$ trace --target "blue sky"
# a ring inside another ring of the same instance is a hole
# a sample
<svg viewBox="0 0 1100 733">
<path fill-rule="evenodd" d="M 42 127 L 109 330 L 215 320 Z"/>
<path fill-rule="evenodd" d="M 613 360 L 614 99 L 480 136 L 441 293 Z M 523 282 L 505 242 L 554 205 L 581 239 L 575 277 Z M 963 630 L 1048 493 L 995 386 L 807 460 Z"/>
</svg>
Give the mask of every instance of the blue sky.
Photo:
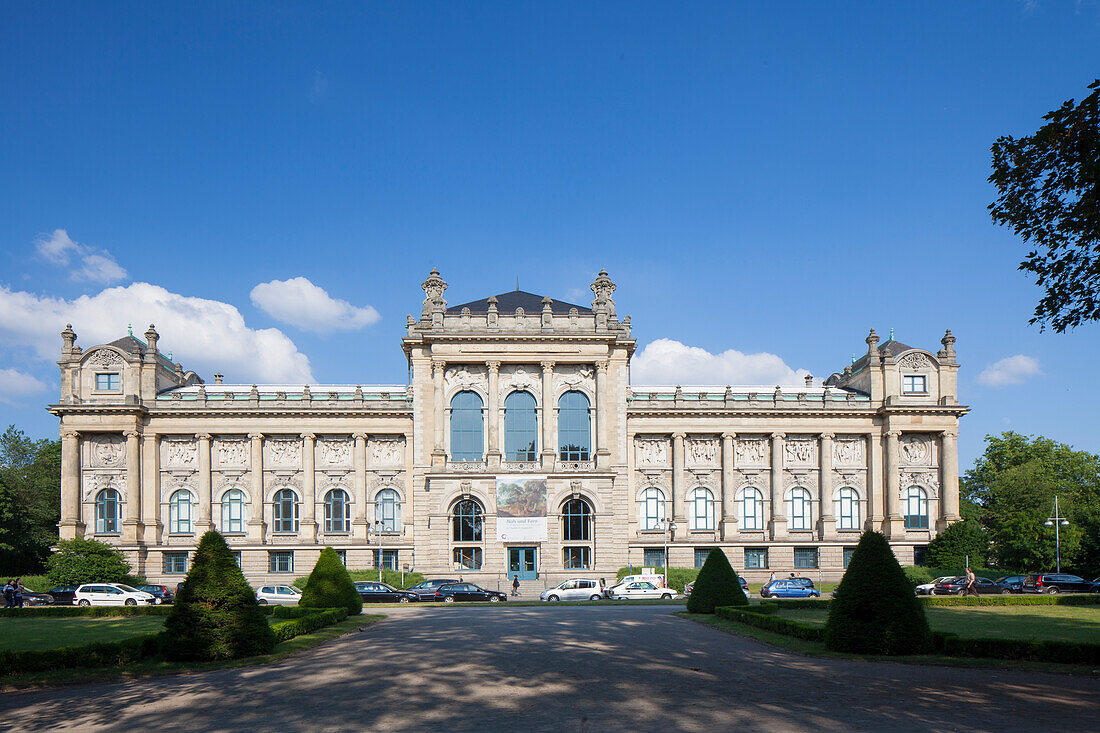
<svg viewBox="0 0 1100 733">
<path fill-rule="evenodd" d="M 989 146 L 1000 134 L 1026 134 L 1066 98 L 1080 98 L 1100 71 L 1100 4 L 1081 2 L 703 4 L 357 3 L 6 4 L 0 26 L 0 418 L 35 436 L 56 435 L 56 422 L 42 407 L 56 399 L 58 330 L 71 319 L 84 347 L 157 323 L 163 348 L 208 378 L 217 369 L 234 381 L 404 382 L 407 370 L 399 345 L 406 313 L 419 313 L 424 275 L 438 266 L 454 304 L 516 287 L 588 304 L 588 285 L 602 266 L 617 283 L 618 312 L 631 315 L 640 350 L 662 338 L 680 343 L 645 358 L 642 375 L 666 377 L 677 352 L 695 356 L 682 381 L 758 381 L 804 369 L 824 377 L 864 351 L 867 328 L 934 351 L 948 326 L 958 338 L 961 401 L 972 406 L 959 437 L 962 469 L 981 452 L 983 435 L 1014 428 L 1100 452 L 1096 415 L 1100 324 L 1059 336 L 1026 324 L 1040 291 L 1015 268 L 1027 247 L 990 222 Z"/>
</svg>

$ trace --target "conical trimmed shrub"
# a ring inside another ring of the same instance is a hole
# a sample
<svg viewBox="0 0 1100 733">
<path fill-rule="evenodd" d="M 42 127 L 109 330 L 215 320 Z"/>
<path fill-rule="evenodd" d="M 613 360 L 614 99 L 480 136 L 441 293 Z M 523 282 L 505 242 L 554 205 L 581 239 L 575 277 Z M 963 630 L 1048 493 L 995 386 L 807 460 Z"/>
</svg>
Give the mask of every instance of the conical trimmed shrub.
<svg viewBox="0 0 1100 733">
<path fill-rule="evenodd" d="M 256 601 L 255 594 L 243 575 L 223 537 L 215 531 L 208 531 L 202 537 L 193 558 L 191 568 L 175 600 L 175 604 L 165 623 L 164 651 L 168 659 L 176 661 L 199 661 L 227 659 L 270 653 L 277 642 L 266 618 Z"/>
<path fill-rule="evenodd" d="M 866 654 L 891 655 L 918 654 L 930 651 L 932 639 L 923 606 L 915 595 L 886 539 L 881 533 L 870 531 L 864 533 L 853 553 L 843 579 L 834 592 L 825 629 L 825 645 L 833 650 Z"/>
<path fill-rule="evenodd" d="M 744 593 L 737 575 L 730 565 L 724 551 L 716 548 L 710 551 L 695 581 L 692 592 L 687 601 L 687 610 L 692 613 L 714 613 L 714 609 L 721 606 L 748 605 L 748 600 Z"/>
<path fill-rule="evenodd" d="M 326 547 L 322 551 L 306 583 L 298 606 L 312 608 L 346 608 L 349 615 L 359 614 L 362 610 L 362 600 L 337 552 L 332 547 Z"/>
</svg>

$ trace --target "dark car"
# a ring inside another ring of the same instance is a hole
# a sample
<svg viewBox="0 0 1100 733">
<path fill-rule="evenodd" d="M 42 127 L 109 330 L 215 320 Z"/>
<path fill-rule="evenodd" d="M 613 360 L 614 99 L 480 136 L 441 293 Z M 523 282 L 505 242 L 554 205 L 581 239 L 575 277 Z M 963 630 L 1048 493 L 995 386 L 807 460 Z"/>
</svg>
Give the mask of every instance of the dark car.
<svg viewBox="0 0 1100 733">
<path fill-rule="evenodd" d="M 72 585 L 67 585 L 63 586 L 58 586 L 47 592 L 53 599 L 55 605 L 74 605 L 75 601 L 75 592 L 78 586 Z"/>
<path fill-rule="evenodd" d="M 175 595 L 165 586 L 161 585 L 140 585 L 137 589 L 153 595 L 158 604 L 172 604 Z"/>
<path fill-rule="evenodd" d="M 391 602 L 407 603 L 420 600 L 418 596 L 410 591 L 396 589 L 386 583 L 371 581 L 359 581 L 354 584 L 364 603 L 377 603 Z"/>
<path fill-rule="evenodd" d="M 507 601 L 507 594 L 500 592 L 487 590 L 471 583 L 454 583 L 440 586 L 435 593 L 435 600 L 449 603 L 457 601 L 481 601 L 496 602 Z"/>
<path fill-rule="evenodd" d="M 51 594 L 43 593 L 38 593 L 25 588 L 22 594 L 24 606 L 38 606 L 53 605 L 55 602 Z"/>
<path fill-rule="evenodd" d="M 748 584 L 744 577 L 738 576 L 739 581 L 743 591 L 747 597 L 750 595 Z M 689 597 L 692 593 L 695 582 L 695 580 L 685 585 L 684 592 L 684 597 Z"/>
<path fill-rule="evenodd" d="M 1078 576 L 1066 574 L 1028 574 L 1023 582 L 1022 589 L 1023 593 L 1040 593 L 1053 594 L 1063 592 L 1100 592 L 1100 586 L 1092 582 L 1085 580 Z"/>
<path fill-rule="evenodd" d="M 962 595 L 966 588 L 966 576 L 956 576 L 947 578 L 936 584 L 932 590 L 933 595 Z M 975 582 L 974 587 L 979 595 L 1008 594 L 1012 592 L 1008 586 L 1002 584 L 980 576 L 975 576 Z"/>
<path fill-rule="evenodd" d="M 1013 593 L 1018 593 L 1022 592 L 1022 586 L 1026 576 L 1022 575 L 1012 575 L 1010 576 L 1003 576 L 995 580 L 994 582 L 1004 585 Z"/>
<path fill-rule="evenodd" d="M 433 579 L 424 581 L 406 590 L 417 596 L 417 600 L 436 600 L 436 592 L 440 586 L 449 584 L 458 583 L 458 579 Z"/>
</svg>

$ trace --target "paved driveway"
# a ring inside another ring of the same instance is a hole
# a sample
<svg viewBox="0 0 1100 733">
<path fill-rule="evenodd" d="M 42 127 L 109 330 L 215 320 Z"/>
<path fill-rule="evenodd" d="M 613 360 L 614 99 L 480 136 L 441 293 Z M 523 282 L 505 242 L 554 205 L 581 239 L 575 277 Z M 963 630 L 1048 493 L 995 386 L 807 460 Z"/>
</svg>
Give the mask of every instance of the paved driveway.
<svg viewBox="0 0 1100 733">
<path fill-rule="evenodd" d="M 968 730 L 1095 730 L 1100 712 L 1100 678 L 811 659 L 791 654 L 674 617 L 675 607 L 610 605 L 601 607 L 431 608 L 388 609 L 386 621 L 271 666 L 148 679 L 124 684 L 86 685 L 2 696 L 0 703 L 4 727 L 94 730 L 454 730 L 591 731 L 616 730 Z"/>
</svg>

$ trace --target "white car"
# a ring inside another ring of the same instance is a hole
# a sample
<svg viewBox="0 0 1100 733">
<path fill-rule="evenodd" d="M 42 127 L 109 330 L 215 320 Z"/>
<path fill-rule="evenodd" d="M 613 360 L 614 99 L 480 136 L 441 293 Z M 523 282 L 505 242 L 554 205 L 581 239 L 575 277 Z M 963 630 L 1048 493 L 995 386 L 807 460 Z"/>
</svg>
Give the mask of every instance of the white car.
<svg viewBox="0 0 1100 733">
<path fill-rule="evenodd" d="M 595 601 L 602 599 L 602 590 L 597 581 L 577 578 L 564 581 L 557 586 L 544 591 L 540 595 L 540 600 L 554 602 L 561 600 L 576 601 L 590 600 Z"/>
<path fill-rule="evenodd" d="M 285 605 L 289 606 L 298 605 L 300 599 L 302 594 L 298 588 L 288 585 L 270 585 L 260 587 L 256 593 L 257 600 L 259 605 Z"/>
<path fill-rule="evenodd" d="M 617 586 L 610 591 L 612 598 L 617 600 L 628 599 L 673 599 L 677 594 L 672 588 L 664 587 L 659 587 L 648 581 L 636 581 L 621 586 Z"/>
<path fill-rule="evenodd" d="M 79 586 L 74 593 L 74 603 L 79 606 L 128 606 L 153 605 L 158 601 L 153 595 L 122 584 L 114 583 L 104 583 L 102 584 L 84 584 Z"/>
<path fill-rule="evenodd" d="M 931 583 L 922 584 L 915 587 L 915 593 L 918 595 L 932 595 L 934 586 L 952 576 L 946 576 L 934 579 Z"/>
</svg>

